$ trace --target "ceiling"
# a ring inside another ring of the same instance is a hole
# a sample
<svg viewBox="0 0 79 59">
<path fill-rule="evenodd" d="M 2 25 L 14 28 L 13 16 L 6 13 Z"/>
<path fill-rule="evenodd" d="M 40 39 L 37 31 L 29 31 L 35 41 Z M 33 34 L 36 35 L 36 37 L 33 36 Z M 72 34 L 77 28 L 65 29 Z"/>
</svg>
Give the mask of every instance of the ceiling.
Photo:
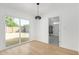
<svg viewBox="0 0 79 59">
<path fill-rule="evenodd" d="M 39 7 L 40 11 L 40 15 L 43 16 L 50 13 L 58 12 L 69 9 L 70 8 L 71 9 L 75 7 L 76 8 L 77 7 L 78 9 L 79 4 L 75 3 L 77 4 L 73 3 L 72 4 L 70 3 L 71 4 L 65 3 L 40 3 L 40 9 Z M 36 12 L 37 8 L 36 3 L 2 3 L 1 2 L 0 7 L 5 8 L 11 9 L 14 10 L 25 13 L 31 15 L 35 16 L 36 14 Z"/>
</svg>

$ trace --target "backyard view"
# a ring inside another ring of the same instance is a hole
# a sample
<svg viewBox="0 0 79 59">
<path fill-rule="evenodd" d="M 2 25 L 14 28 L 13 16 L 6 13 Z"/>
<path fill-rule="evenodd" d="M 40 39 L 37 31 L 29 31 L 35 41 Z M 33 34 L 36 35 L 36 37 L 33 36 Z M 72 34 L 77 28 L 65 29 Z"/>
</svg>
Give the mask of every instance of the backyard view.
<svg viewBox="0 0 79 59">
<path fill-rule="evenodd" d="M 5 21 L 6 23 L 5 29 L 6 33 L 6 38 L 5 36 L 6 40 L 6 46 L 10 46 L 16 44 L 24 42 L 29 40 L 29 21 L 24 19 L 15 18 L 8 16 L 7 16 Z"/>
</svg>

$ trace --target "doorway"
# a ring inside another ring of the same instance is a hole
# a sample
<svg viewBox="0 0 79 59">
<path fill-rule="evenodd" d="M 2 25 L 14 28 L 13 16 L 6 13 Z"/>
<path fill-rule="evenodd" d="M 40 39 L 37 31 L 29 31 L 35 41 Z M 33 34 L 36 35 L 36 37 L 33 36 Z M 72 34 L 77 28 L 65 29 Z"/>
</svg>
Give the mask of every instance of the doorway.
<svg viewBox="0 0 79 59">
<path fill-rule="evenodd" d="M 5 41 L 6 47 L 12 46 L 20 43 L 21 45 L 21 43 L 29 41 L 29 28 L 30 24 L 29 20 L 25 19 L 19 18 L 8 16 L 6 16 L 5 19 Z"/>
<path fill-rule="evenodd" d="M 59 16 L 55 16 L 57 17 L 50 17 L 49 20 L 49 44 L 51 44 L 59 46 Z"/>
</svg>

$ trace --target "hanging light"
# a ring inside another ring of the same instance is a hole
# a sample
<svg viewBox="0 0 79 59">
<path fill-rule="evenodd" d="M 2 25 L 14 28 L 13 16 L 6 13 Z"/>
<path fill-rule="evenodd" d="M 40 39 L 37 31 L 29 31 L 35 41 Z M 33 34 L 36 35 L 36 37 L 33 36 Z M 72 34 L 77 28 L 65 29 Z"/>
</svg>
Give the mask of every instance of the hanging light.
<svg viewBox="0 0 79 59">
<path fill-rule="evenodd" d="M 36 21 L 37 19 L 40 20 L 41 18 L 41 16 L 39 16 L 39 3 L 36 3 L 37 7 L 37 16 L 35 16 Z"/>
</svg>

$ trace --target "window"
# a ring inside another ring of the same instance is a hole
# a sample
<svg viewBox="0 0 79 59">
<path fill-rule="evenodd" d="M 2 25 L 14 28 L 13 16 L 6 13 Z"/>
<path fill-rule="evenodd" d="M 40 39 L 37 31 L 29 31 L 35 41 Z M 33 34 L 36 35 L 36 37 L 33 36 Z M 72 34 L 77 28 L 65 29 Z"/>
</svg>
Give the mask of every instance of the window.
<svg viewBox="0 0 79 59">
<path fill-rule="evenodd" d="M 10 16 L 8 16 L 5 18 L 5 22 L 6 24 L 5 29 L 6 35 L 5 36 L 6 46 L 9 46 L 14 45 L 20 43 L 25 42 L 29 40 L 29 20 L 17 18 L 14 18 Z"/>
</svg>

